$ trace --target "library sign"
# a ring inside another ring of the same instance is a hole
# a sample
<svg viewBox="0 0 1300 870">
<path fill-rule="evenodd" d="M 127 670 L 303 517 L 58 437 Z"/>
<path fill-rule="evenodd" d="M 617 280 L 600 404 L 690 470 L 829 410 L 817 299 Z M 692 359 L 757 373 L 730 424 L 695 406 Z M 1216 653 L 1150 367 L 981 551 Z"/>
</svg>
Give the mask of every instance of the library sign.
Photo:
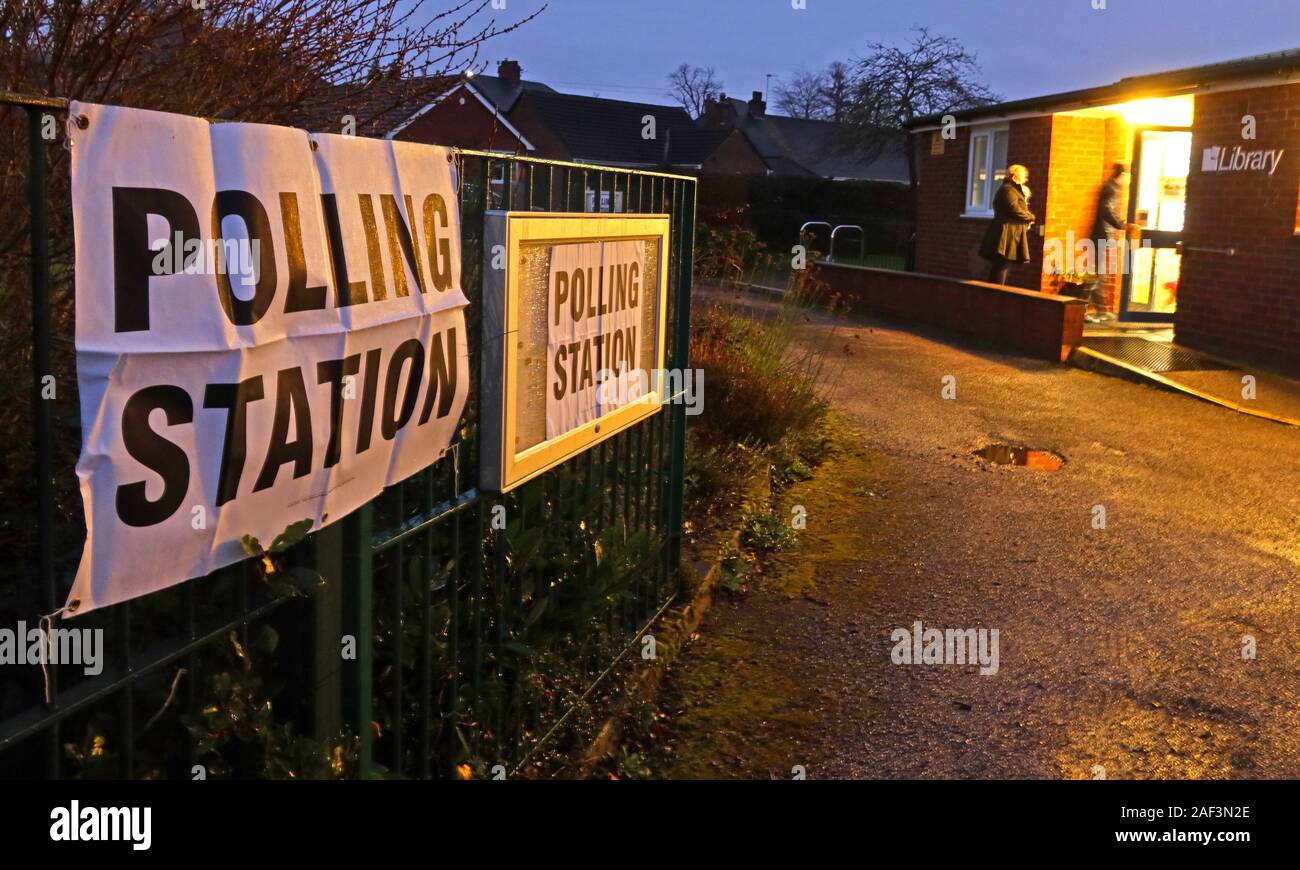
<svg viewBox="0 0 1300 870">
<path fill-rule="evenodd" d="M 661 407 L 669 217 L 664 215 L 488 213 L 485 231 L 483 397 L 483 436 L 480 463 L 480 487 L 489 491 L 507 491 L 658 411 Z"/>
<path fill-rule="evenodd" d="M 239 539 L 247 533 L 267 542 L 292 523 L 310 518 L 314 529 L 347 515 L 390 485 L 430 465 L 449 448 L 467 398 L 469 374 L 460 268 L 460 225 L 450 150 L 411 143 L 326 135 L 267 125 L 221 124 L 169 114 L 76 103 L 71 108 L 72 188 L 75 246 L 76 347 L 83 441 L 78 466 L 88 537 L 65 613 L 82 613 L 194 578 L 245 558 Z"/>
</svg>

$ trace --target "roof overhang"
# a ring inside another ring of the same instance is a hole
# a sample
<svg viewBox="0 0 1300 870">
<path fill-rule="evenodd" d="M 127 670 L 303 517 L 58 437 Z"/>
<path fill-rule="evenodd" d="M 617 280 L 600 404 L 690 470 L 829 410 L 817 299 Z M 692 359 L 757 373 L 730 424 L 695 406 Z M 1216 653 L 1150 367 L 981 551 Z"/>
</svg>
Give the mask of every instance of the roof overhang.
<svg viewBox="0 0 1300 870">
<path fill-rule="evenodd" d="M 1300 58 L 1290 58 L 1285 64 L 1276 59 L 1269 61 L 1232 62 L 1167 73 L 1128 78 L 1109 85 L 1030 98 L 917 118 L 905 125 L 910 132 L 924 132 L 943 128 L 945 117 L 951 115 L 958 126 L 1041 116 L 1076 111 L 1124 102 L 1173 96 L 1201 94 L 1300 83 Z"/>
</svg>

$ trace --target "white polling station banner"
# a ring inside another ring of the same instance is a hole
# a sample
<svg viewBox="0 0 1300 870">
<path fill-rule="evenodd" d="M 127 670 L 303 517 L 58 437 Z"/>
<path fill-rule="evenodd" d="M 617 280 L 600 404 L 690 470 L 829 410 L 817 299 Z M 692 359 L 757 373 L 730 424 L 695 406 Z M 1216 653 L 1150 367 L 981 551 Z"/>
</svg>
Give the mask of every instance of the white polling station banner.
<svg viewBox="0 0 1300 870">
<path fill-rule="evenodd" d="M 260 124 L 214 124 L 193 117 L 73 102 L 70 115 L 86 122 L 71 126 L 76 308 L 76 346 L 83 440 L 78 467 L 88 538 L 64 613 L 80 614 L 198 577 L 245 558 L 239 539 L 247 533 L 268 542 L 293 522 L 311 518 L 315 529 L 341 518 L 391 485 L 435 462 L 450 446 L 467 398 L 469 371 L 460 271 L 460 222 L 449 148 L 333 135 Z"/>
</svg>

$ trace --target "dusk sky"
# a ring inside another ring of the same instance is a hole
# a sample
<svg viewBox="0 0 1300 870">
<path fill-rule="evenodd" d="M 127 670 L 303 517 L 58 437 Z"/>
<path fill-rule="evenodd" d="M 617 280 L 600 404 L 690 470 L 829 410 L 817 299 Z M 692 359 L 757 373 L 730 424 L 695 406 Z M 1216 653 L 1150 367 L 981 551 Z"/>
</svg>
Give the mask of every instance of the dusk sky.
<svg viewBox="0 0 1300 870">
<path fill-rule="evenodd" d="M 783 78 L 800 67 L 819 69 L 834 60 L 862 57 L 869 42 L 902 43 L 913 25 L 928 25 L 935 33 L 957 37 L 978 57 L 987 83 L 1002 97 L 1011 99 L 1112 82 L 1119 78 L 1300 46 L 1300 2 L 1288 0 L 1106 0 L 1106 10 L 1092 10 L 1093 0 L 892 0 L 806 0 L 806 10 L 792 10 L 790 0 L 552 0 L 541 16 L 518 31 L 487 43 L 480 58 L 490 74 L 502 56 L 520 60 L 526 78 L 542 81 L 561 91 L 651 102 L 665 102 L 665 76 L 680 63 L 714 67 L 728 94 L 747 97 L 752 90 L 763 89 L 767 72 Z M 536 11 L 543 0 L 507 0 L 507 10 L 496 13 L 503 21 Z"/>
</svg>

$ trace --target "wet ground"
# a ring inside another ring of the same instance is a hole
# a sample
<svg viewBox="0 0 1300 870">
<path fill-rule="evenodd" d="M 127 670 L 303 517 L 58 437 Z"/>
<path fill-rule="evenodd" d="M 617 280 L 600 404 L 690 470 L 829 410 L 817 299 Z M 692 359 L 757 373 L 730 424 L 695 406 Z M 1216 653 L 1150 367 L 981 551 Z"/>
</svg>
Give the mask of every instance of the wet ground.
<svg viewBox="0 0 1300 870">
<path fill-rule="evenodd" d="M 808 512 L 802 539 L 747 596 L 716 601 L 696 641 L 672 669 L 664 694 L 660 731 L 647 760 L 656 777 L 790 777 L 800 765 L 809 777 L 944 777 L 1150 778 L 1300 777 L 1300 431 L 1145 386 L 1075 369 L 986 352 L 891 327 L 809 325 L 808 340 L 829 342 L 833 403 L 848 428 L 841 448 L 812 479 L 789 490 L 783 510 L 800 503 Z M 998 673 L 982 676 L 973 664 L 893 664 L 893 632 L 918 622 L 939 629 L 998 629 Z M 974 453 L 991 444 L 1033 448 L 1064 459 L 1058 469 L 993 462 Z"/>
</svg>

